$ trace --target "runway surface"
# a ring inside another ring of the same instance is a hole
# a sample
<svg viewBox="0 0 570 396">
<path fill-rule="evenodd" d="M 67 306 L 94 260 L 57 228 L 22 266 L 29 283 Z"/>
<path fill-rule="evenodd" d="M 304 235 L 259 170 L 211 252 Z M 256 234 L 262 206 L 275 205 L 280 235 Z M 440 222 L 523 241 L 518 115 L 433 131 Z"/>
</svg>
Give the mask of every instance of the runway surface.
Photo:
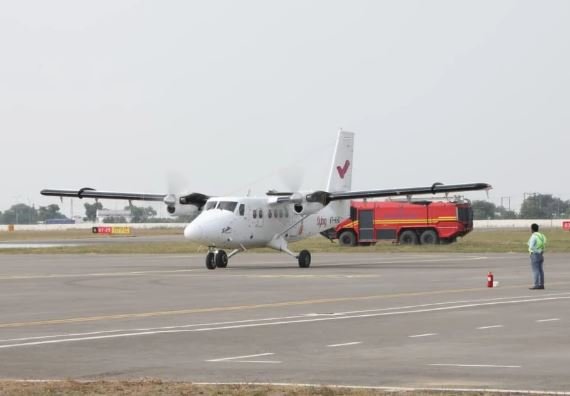
<svg viewBox="0 0 570 396">
<path fill-rule="evenodd" d="M 0 255 L 0 377 L 7 379 L 138 379 L 143 377 L 200 382 L 276 382 L 398 387 L 495 389 L 547 391 L 570 391 L 570 255 L 552 254 L 546 257 L 546 291 L 529 291 L 531 276 L 528 256 L 515 254 L 410 254 L 396 253 L 314 254 L 311 269 L 299 269 L 294 260 L 283 254 L 250 253 L 231 258 L 228 269 L 206 270 L 203 255 Z M 486 272 L 493 271 L 500 287 L 486 288 Z"/>
</svg>

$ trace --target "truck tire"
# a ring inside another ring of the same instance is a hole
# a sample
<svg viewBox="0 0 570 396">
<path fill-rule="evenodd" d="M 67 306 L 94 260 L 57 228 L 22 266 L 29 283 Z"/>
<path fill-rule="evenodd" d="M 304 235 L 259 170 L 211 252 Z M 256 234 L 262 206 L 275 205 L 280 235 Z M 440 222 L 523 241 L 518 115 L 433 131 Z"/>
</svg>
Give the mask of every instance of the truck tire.
<svg viewBox="0 0 570 396">
<path fill-rule="evenodd" d="M 414 231 L 410 230 L 405 230 L 400 234 L 399 238 L 399 242 L 400 244 L 413 245 L 418 244 L 418 239 L 417 235 Z"/>
<path fill-rule="evenodd" d="M 346 230 L 341 232 L 338 239 L 339 239 L 339 244 L 343 246 L 356 246 L 356 235 L 351 231 Z"/>
<path fill-rule="evenodd" d="M 421 244 L 425 245 L 432 244 L 438 244 L 439 242 L 439 238 L 437 232 L 434 230 L 428 229 L 430 230 L 425 230 L 420 236 L 420 240 Z"/>
</svg>

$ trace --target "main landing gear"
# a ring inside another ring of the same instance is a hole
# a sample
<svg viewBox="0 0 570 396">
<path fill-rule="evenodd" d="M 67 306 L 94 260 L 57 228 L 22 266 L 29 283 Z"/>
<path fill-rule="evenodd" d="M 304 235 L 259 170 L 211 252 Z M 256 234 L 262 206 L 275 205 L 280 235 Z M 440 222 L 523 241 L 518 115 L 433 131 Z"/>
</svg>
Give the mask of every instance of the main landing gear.
<svg viewBox="0 0 570 396">
<path fill-rule="evenodd" d="M 205 261 L 206 266 L 209 270 L 213 270 L 217 268 L 226 268 L 231 257 L 238 253 L 246 250 L 245 248 L 232 250 L 228 255 L 224 250 L 220 250 L 213 246 L 210 246 Z M 276 247 L 269 244 L 268 246 L 284 252 L 298 260 L 298 264 L 300 268 L 309 268 L 311 263 L 311 253 L 307 250 L 300 251 L 298 255 L 289 250 L 286 245 L 281 244 Z"/>
<path fill-rule="evenodd" d="M 306 268 L 310 267 L 311 261 L 311 253 L 307 250 L 303 250 L 297 254 L 288 249 L 288 245 L 286 240 L 282 237 L 278 237 L 271 240 L 267 245 L 267 246 L 276 250 L 284 252 L 298 260 L 298 264 L 300 268 Z"/>
<path fill-rule="evenodd" d="M 306 250 L 302 250 L 297 257 L 299 266 L 301 268 L 307 268 L 310 266 L 311 262 L 311 256 L 310 252 Z"/>
</svg>

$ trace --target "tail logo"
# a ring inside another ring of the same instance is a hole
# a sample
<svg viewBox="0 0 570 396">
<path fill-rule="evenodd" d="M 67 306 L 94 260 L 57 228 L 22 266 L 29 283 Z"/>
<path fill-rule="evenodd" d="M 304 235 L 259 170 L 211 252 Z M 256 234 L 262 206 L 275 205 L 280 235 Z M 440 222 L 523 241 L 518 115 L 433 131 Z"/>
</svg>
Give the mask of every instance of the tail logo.
<svg viewBox="0 0 570 396">
<path fill-rule="evenodd" d="M 346 160 L 343 167 L 339 166 L 336 167 L 336 168 L 341 179 L 345 179 L 344 178 L 348 170 L 350 165 L 350 161 L 348 160 Z"/>
</svg>

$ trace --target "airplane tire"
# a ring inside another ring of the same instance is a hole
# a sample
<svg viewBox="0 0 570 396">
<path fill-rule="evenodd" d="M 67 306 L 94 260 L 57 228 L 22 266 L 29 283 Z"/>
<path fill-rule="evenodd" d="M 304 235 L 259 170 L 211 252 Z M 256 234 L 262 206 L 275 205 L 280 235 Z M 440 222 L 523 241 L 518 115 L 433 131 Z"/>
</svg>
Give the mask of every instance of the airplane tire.
<svg viewBox="0 0 570 396">
<path fill-rule="evenodd" d="M 219 268 L 226 268 L 228 264 L 228 257 L 225 251 L 223 250 L 219 250 L 215 256 L 216 256 L 215 259 L 216 266 Z"/>
<path fill-rule="evenodd" d="M 418 243 L 418 239 L 417 235 L 414 231 L 410 230 L 405 230 L 400 234 L 399 241 L 400 244 L 405 244 L 414 245 Z"/>
<path fill-rule="evenodd" d="M 429 229 L 430 230 L 425 230 L 420 236 L 420 240 L 421 244 L 438 244 L 439 242 L 439 238 L 436 231 Z"/>
<path fill-rule="evenodd" d="M 215 255 L 213 252 L 209 252 L 206 256 L 206 266 L 209 270 L 213 270 L 216 269 L 216 264 Z"/>
<path fill-rule="evenodd" d="M 338 240 L 339 240 L 339 244 L 343 246 L 356 246 L 356 238 L 355 234 L 351 231 L 346 230 L 340 233 Z"/>
<path fill-rule="evenodd" d="M 306 250 L 302 250 L 299 254 L 298 259 L 299 267 L 302 268 L 307 268 L 310 266 L 311 260 L 311 256 L 310 252 Z"/>
</svg>

